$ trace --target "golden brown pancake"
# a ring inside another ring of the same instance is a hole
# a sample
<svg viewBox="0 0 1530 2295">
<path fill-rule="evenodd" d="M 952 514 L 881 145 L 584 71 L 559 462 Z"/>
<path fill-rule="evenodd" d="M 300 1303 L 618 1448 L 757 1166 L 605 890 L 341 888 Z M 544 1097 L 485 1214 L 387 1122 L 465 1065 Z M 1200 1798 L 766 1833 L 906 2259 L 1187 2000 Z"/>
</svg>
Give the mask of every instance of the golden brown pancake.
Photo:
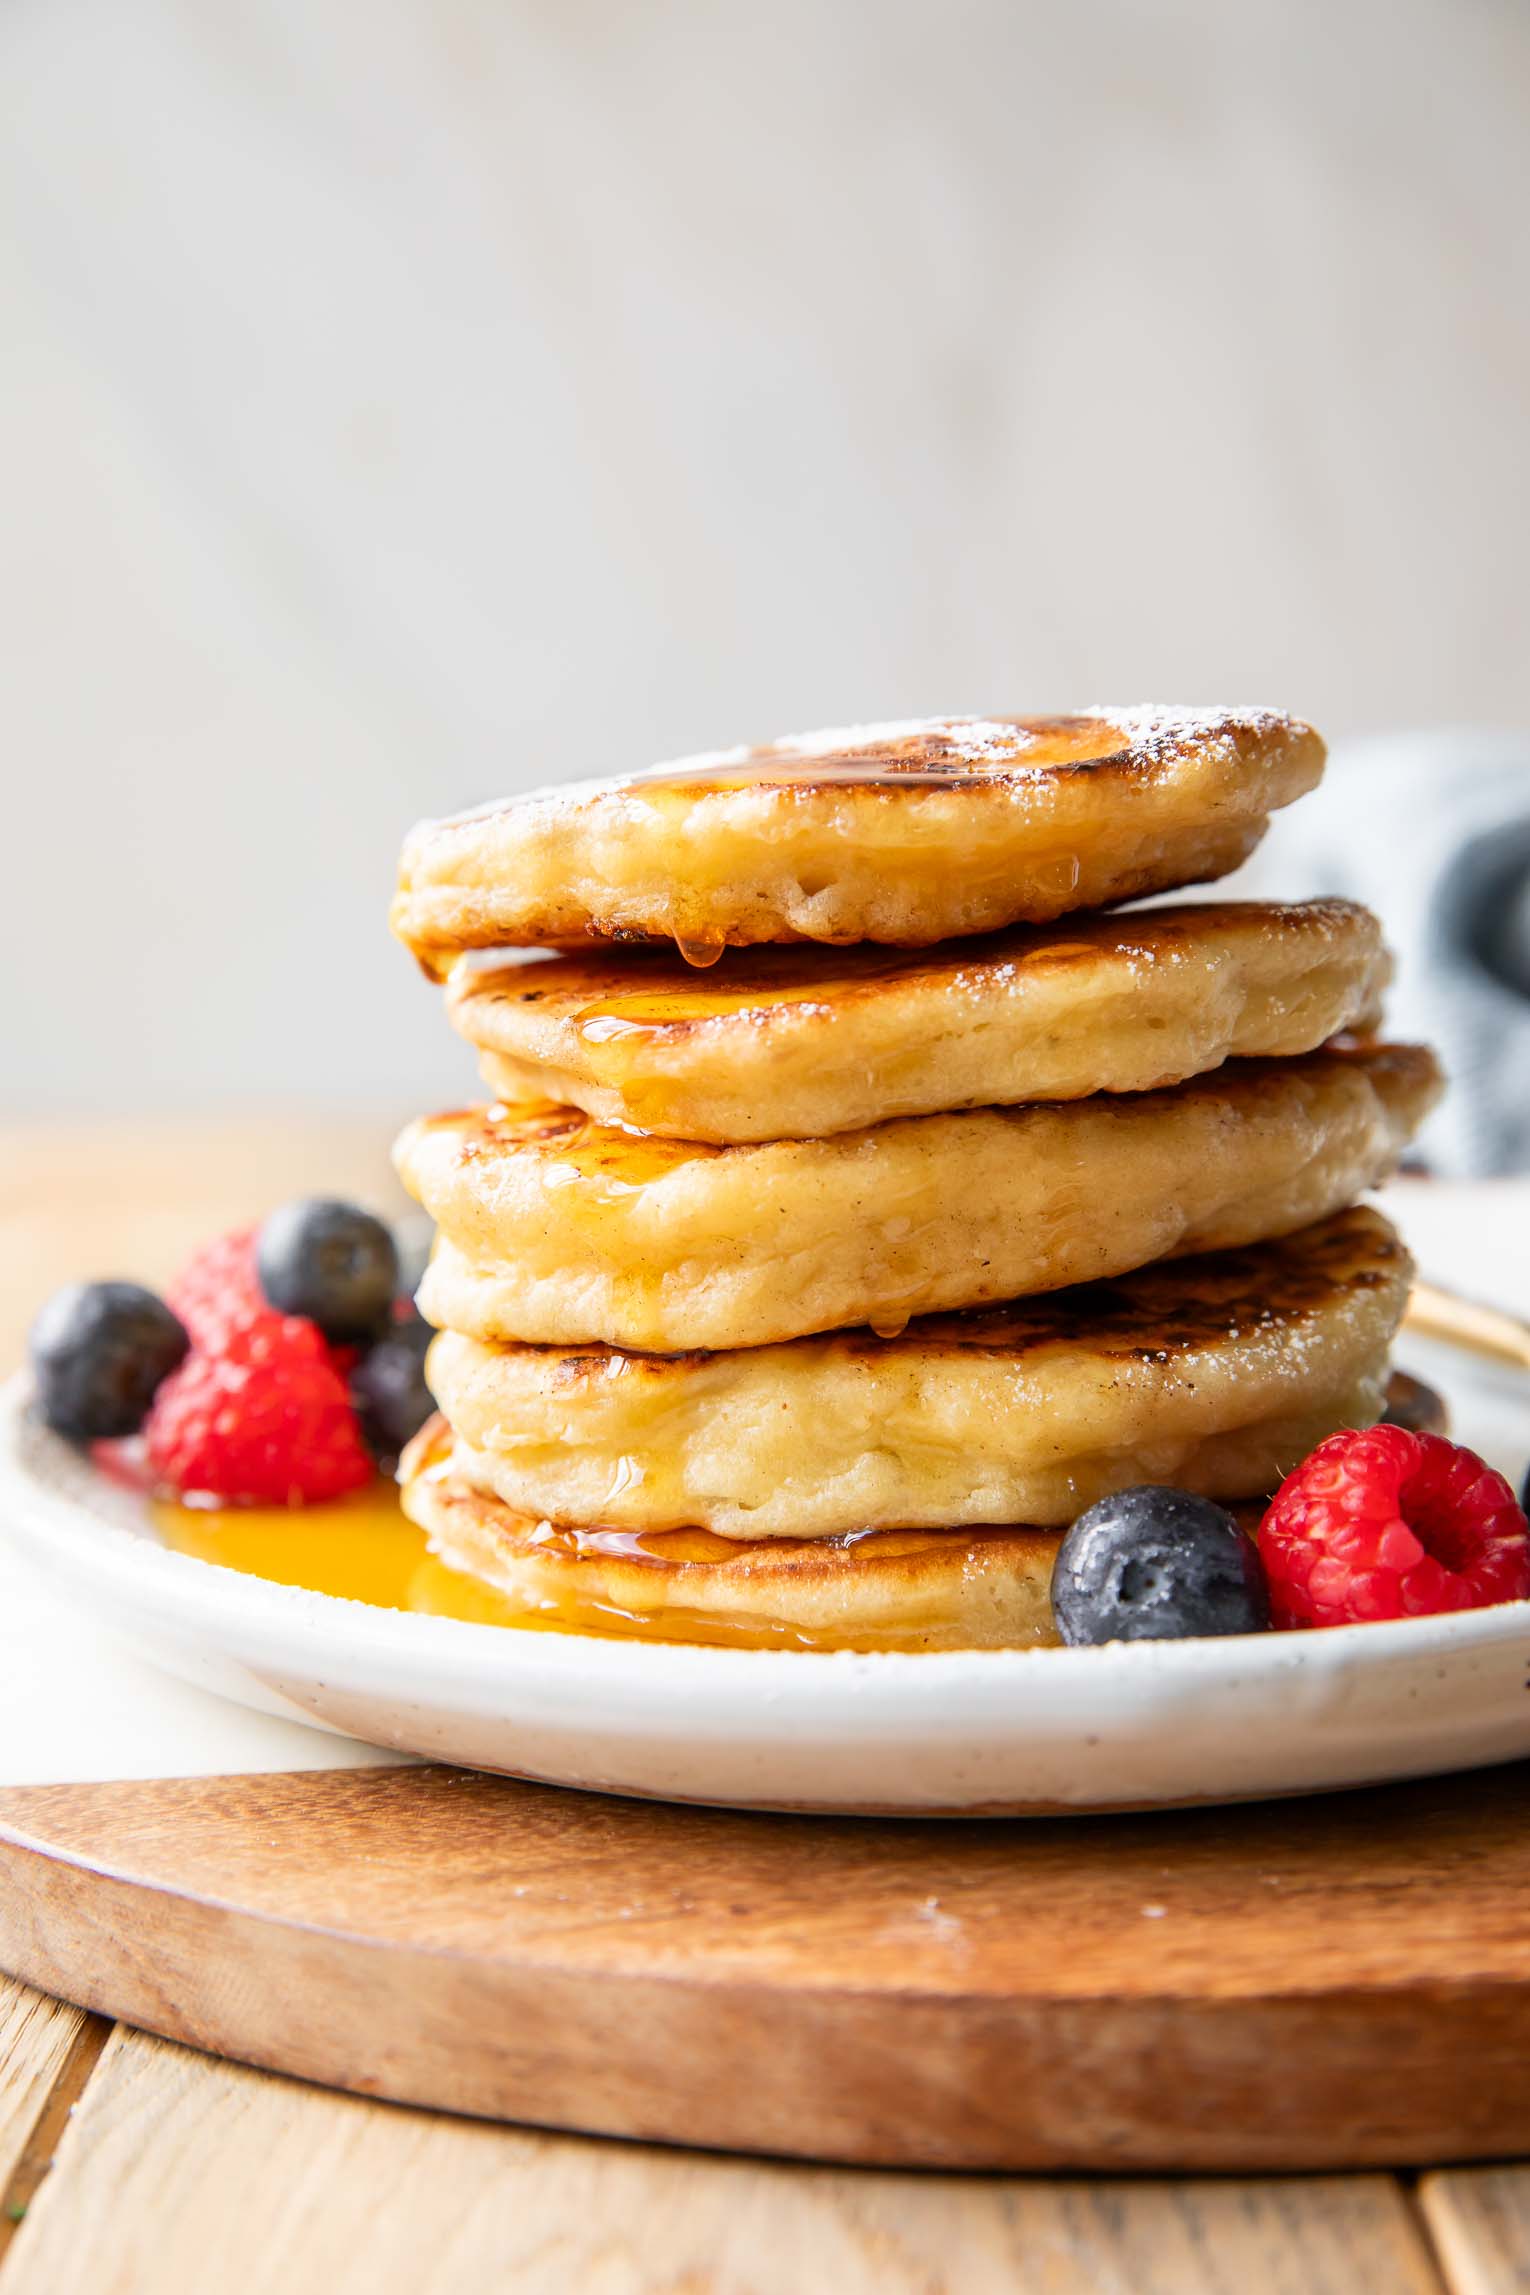
<svg viewBox="0 0 1530 2295">
<path fill-rule="evenodd" d="M 454 1570 L 469 1572 L 497 1597 L 492 1622 L 525 1628 L 737 1647 L 819 1651 L 909 1651 L 1043 1646 L 1057 1643 L 1049 1586 L 1061 1532 L 1027 1528 L 869 1532 L 838 1539 L 775 1541 L 740 1546 L 698 1530 L 643 1534 L 609 1529 L 575 1530 L 519 1512 L 472 1489 L 459 1475 L 449 1430 L 436 1418 L 407 1450 L 399 1470 L 403 1511 L 427 1533 L 432 1552 Z M 1257 1503 L 1232 1509 L 1246 1530 L 1255 1532 L 1263 1508 Z M 428 1581 L 422 1581 L 421 1605 L 428 1607 Z"/>
<path fill-rule="evenodd" d="M 1056 1641 L 1049 1593 L 1058 1534 L 1029 1529 L 871 1533 L 843 1540 L 793 1540 L 746 1546 L 691 1530 L 645 1536 L 609 1529 L 581 1531 L 540 1521 L 472 1489 L 457 1472 L 449 1438 L 438 1419 L 421 1432 L 399 1467 L 404 1512 L 427 1532 L 432 1552 L 454 1569 L 472 1574 L 504 1598 L 505 1621 L 566 1631 L 757 1648 L 931 1651 L 967 1647 L 1031 1646 Z"/>
<path fill-rule="evenodd" d="M 670 954 L 584 954 L 539 961 L 464 961 L 452 970 L 446 1003 L 455 1027 L 482 1051 L 484 1079 L 499 1098 L 562 1100 L 608 1123 L 717 1143 L 826 1136 L 907 1115 L 1162 1088 L 1234 1058 L 1306 1053 L 1344 1030 L 1374 1026 L 1391 965 L 1375 918 L 1354 903 L 1332 900 L 1299 904 L 1203 904 L 1084 919 L 953 944 L 936 952 L 794 948 L 736 950 L 703 975 Z"/>
<path fill-rule="evenodd" d="M 688 759 L 623 778 L 542 789 L 414 830 L 405 844 L 392 916 L 395 932 L 429 970 L 441 972 L 465 949 L 576 944 L 593 939 L 674 941 L 692 961 L 707 962 L 725 946 L 798 940 L 918 945 L 1063 915 L 1222 876 L 1248 858 L 1271 813 L 1317 785 L 1325 749 L 1311 727 L 1272 710 L 1144 707 L 1089 710 L 1062 717 L 947 718 L 848 728 Z"/>
<path fill-rule="evenodd" d="M 436 1338 L 427 1369 L 433 1391 L 455 1433 L 461 1479 L 531 1515 L 646 1532 L 699 1526 L 728 1539 L 822 1538 L 859 1529 L 1067 1523 L 1098 1498 L 1139 1481 L 1165 1482 L 1220 1500 L 1264 1495 L 1328 1433 L 1374 1422 L 1382 1407 L 1389 1347 L 1406 1305 L 1412 1266 L 1394 1231 L 1377 1212 L 1357 1208 L 1285 1239 L 1226 1254 L 1168 1262 L 1108 1281 L 1009 1305 L 917 1320 L 895 1339 L 856 1330 L 721 1354 L 653 1355 L 603 1348 L 492 1347 L 450 1332 Z"/>
<path fill-rule="evenodd" d="M 1438 1066 L 1426 1049 L 1328 1050 L 1282 1061 L 1235 1063 L 1164 1092 L 904 1119 L 827 1139 L 718 1147 L 618 1132 L 567 1108 L 474 1109 L 415 1123 L 400 1138 L 395 1157 L 405 1184 L 438 1222 L 441 1236 L 419 1297 L 428 1320 L 479 1339 L 577 1346 L 593 1340 L 656 1353 L 753 1346 L 858 1324 L 897 1329 L 916 1315 L 1019 1298 L 1121 1273 L 1160 1258 L 1238 1247 L 1297 1230 L 1329 1215 L 1386 1174 L 1441 1090 Z"/>
</svg>

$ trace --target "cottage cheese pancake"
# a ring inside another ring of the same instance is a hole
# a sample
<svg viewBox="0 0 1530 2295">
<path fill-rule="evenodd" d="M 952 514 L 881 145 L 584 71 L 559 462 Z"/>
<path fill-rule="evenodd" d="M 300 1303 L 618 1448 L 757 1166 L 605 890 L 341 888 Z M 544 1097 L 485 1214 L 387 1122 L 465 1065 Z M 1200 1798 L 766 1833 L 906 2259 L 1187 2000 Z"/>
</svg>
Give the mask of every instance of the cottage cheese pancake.
<svg viewBox="0 0 1530 2295">
<path fill-rule="evenodd" d="M 650 1533 L 571 1528 L 519 1512 L 465 1482 L 449 1431 L 438 1418 L 424 1429 L 400 1463 L 401 1503 L 441 1561 L 478 1578 L 496 1597 L 495 1622 L 527 1628 L 751 1648 L 914 1652 L 1056 1644 L 1049 1583 L 1061 1533 L 1029 1527 L 861 1532 L 834 1539 L 800 1539 L 738 1544 L 698 1530 Z M 1245 1530 L 1256 1532 L 1262 1506 L 1234 1508 Z"/>
<path fill-rule="evenodd" d="M 798 940 L 919 946 L 1217 878 L 1238 867 L 1261 838 L 1270 812 L 1309 791 L 1321 776 L 1324 746 L 1309 726 L 1272 710 L 1100 708 L 1062 717 L 926 720 L 849 728 L 702 756 L 624 778 L 546 789 L 414 830 L 405 844 L 393 912 L 394 931 L 430 971 L 443 971 L 463 949 L 574 944 L 594 938 L 673 940 L 692 961 L 707 963 L 725 946 Z"/>
<path fill-rule="evenodd" d="M 1302 904 L 1204 904 L 1074 920 L 919 952 L 803 948 L 736 950 L 703 975 L 672 955 L 572 955 L 541 962 L 462 960 L 449 979 L 447 1007 L 457 1029 L 482 1051 L 485 1081 L 504 1100 L 559 1099 L 608 1122 L 712 1143 L 819 1137 L 910 1114 L 1162 1088 L 1235 1057 L 1306 1053 L 1345 1029 L 1374 1025 L 1390 965 L 1375 918 L 1349 901 Z"/>
<path fill-rule="evenodd" d="M 825 1139 L 720 1147 L 617 1131 L 567 1108 L 500 1106 L 423 1120 L 405 1131 L 395 1152 L 403 1182 L 438 1222 L 441 1235 L 419 1297 L 428 1320 L 479 1339 L 572 1345 L 595 1341 L 659 1352 L 745 1347 L 865 1323 L 896 1330 L 915 1315 L 1023 1297 L 1123 1272 L 1163 1257 L 1244 1246 L 1324 1219 L 1385 1175 L 1440 1092 L 1439 1069 L 1426 1049 L 1386 1047 L 1326 1051 L 1274 1062 L 1238 1062 L 1165 1092 L 905 1119 Z"/>
<path fill-rule="evenodd" d="M 743 1546 L 696 1529 L 647 1535 L 606 1528 L 579 1530 L 537 1519 L 473 1488 L 461 1476 L 450 1438 L 438 1419 L 425 1428 L 400 1463 L 402 1509 L 428 1534 L 432 1551 L 455 1570 L 470 1572 L 501 1597 L 505 1624 L 666 1640 L 766 1648 L 931 1651 L 958 1648 L 1031 1646 L 1056 1642 L 1049 1588 L 1059 1534 L 1034 1529 L 874 1532 L 837 1540 L 782 1540 Z"/>
<path fill-rule="evenodd" d="M 1265 1495 L 1330 1432 L 1373 1422 L 1382 1410 L 1388 1351 L 1406 1303 L 1412 1267 L 1395 1233 L 1375 1211 L 1355 1209 L 1282 1240 L 1231 1253 L 1163 1263 L 1116 1279 L 1009 1305 L 917 1320 L 895 1339 L 862 1330 L 731 1352 L 666 1356 L 597 1348 L 496 1348 L 450 1332 L 438 1336 L 429 1355 L 429 1382 L 457 1439 L 458 1473 L 472 1486 L 534 1516 L 644 1531 L 699 1527 L 733 1540 L 823 1537 L 861 1529 L 1024 1523 L 1061 1527 L 1103 1495 L 1141 1481 L 1164 1482 L 1221 1500 Z"/>
</svg>

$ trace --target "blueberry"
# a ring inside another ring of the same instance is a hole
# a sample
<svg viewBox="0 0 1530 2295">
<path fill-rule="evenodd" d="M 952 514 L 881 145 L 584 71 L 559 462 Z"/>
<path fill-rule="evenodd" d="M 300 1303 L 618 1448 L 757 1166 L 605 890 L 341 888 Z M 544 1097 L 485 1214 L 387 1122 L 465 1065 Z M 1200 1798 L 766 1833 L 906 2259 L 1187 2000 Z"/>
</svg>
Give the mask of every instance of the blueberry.
<svg viewBox="0 0 1530 2295">
<path fill-rule="evenodd" d="M 351 1395 L 367 1444 L 380 1461 L 392 1463 L 436 1407 L 424 1377 L 424 1354 L 435 1332 L 413 1313 L 402 1319 L 366 1353 L 351 1376 Z"/>
<path fill-rule="evenodd" d="M 1051 1597 L 1063 1642 L 1077 1646 L 1115 1641 L 1221 1635 L 1257 1631 L 1268 1625 L 1268 1593 L 1256 1546 L 1229 1513 L 1209 1501 L 1172 1487 L 1137 1486 L 1101 1500 L 1078 1518 L 1064 1536 L 1054 1566 Z"/>
<path fill-rule="evenodd" d="M 157 1388 L 186 1356 L 191 1341 L 181 1322 L 153 1292 L 130 1282 L 109 1281 L 71 1285 L 52 1294 L 38 1314 L 30 1332 L 29 1349 L 39 1410 L 46 1423 L 65 1436 L 80 1441 L 122 1437 L 136 1432 L 146 1417 Z"/>
<path fill-rule="evenodd" d="M 398 1276 L 398 1259 L 393 1237 L 384 1223 L 355 1206 L 328 1199 L 304 1199 L 284 1205 L 267 1217 L 257 1238 L 257 1272 L 264 1295 L 281 1312 L 307 1317 L 334 1343 L 366 1342 L 383 1330 L 389 1318 Z"/>
</svg>

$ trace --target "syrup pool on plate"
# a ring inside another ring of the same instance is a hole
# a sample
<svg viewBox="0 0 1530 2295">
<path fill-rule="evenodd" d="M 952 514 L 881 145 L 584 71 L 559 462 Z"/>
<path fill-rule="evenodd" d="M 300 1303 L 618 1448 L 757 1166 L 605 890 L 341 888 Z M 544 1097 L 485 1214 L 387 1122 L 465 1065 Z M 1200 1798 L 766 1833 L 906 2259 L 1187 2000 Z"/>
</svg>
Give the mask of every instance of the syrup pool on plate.
<svg viewBox="0 0 1530 2295">
<path fill-rule="evenodd" d="M 523 1623 L 513 1606 L 480 1581 L 453 1569 L 429 1553 L 424 1533 L 403 1515 L 395 1485 L 381 1478 L 361 1491 L 329 1503 L 290 1507 L 184 1505 L 163 1499 L 151 1502 L 152 1516 L 163 1543 L 174 1551 L 271 1581 L 380 1607 L 490 1624 Z"/>
</svg>

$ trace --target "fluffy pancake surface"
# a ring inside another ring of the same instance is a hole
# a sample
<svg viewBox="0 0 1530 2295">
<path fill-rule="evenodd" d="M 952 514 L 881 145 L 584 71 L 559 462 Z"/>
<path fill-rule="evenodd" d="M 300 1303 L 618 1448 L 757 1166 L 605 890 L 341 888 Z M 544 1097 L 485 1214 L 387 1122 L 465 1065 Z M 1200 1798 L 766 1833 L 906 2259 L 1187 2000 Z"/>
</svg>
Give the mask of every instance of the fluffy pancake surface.
<svg viewBox="0 0 1530 2295">
<path fill-rule="evenodd" d="M 680 761 L 624 778 L 548 789 L 416 829 L 405 843 L 393 913 L 394 931 L 429 969 L 443 971 L 463 949 L 574 944 L 591 939 L 672 939 L 695 955 L 759 942 L 872 940 L 914 947 L 1213 879 L 1240 865 L 1261 837 L 1271 812 L 1317 785 L 1324 747 L 1310 726 L 1271 710 L 1099 709 L 1057 718 L 941 719 L 843 729 Z"/>
<path fill-rule="evenodd" d="M 1408 1046 L 1321 1052 L 1279 1061 L 1235 1063 L 1164 1092 L 911 1118 L 829 1138 L 720 1148 L 606 1129 L 573 1109 L 483 1108 L 421 1121 L 402 1134 L 395 1155 L 404 1183 L 438 1222 L 441 1237 L 420 1294 L 423 1313 L 439 1326 L 490 1340 L 579 1345 L 592 1340 L 657 1352 L 746 1347 L 861 1323 L 900 1326 L 914 1315 L 1008 1300 L 1113 1275 L 1163 1257 L 1230 1248 L 1292 1232 L 1337 1210 L 1387 1173 L 1441 1089 L 1433 1055 Z"/>
<path fill-rule="evenodd" d="M 1065 1525 L 1097 1498 L 1140 1481 L 1163 1481 L 1222 1500 L 1263 1496 L 1329 1432 L 1372 1422 L 1381 1410 L 1388 1348 L 1405 1306 L 1412 1267 L 1394 1232 L 1377 1212 L 1357 1208 L 1283 1240 L 1220 1255 L 1169 1262 L 1109 1281 L 997 1308 L 922 1319 L 885 1341 L 864 1329 L 735 1352 L 665 1356 L 602 1349 L 494 1348 L 450 1332 L 436 1338 L 428 1364 L 432 1389 L 456 1435 L 458 1475 L 471 1486 L 533 1516 L 647 1532 L 697 1526 L 729 1539 L 821 1538 L 860 1529 L 1004 1524 Z"/>
<path fill-rule="evenodd" d="M 921 952 L 781 948 L 736 951 L 702 974 L 671 954 L 571 955 L 544 962 L 461 963 L 448 982 L 447 1009 L 457 1029 L 482 1051 L 485 1080 L 502 1099 L 558 1098 L 604 1121 L 713 1143 L 819 1137 L 914 1114 L 1162 1088 L 1236 1057 L 1291 1056 L 1375 1019 L 1391 965 L 1375 918 L 1354 903 L 1329 899 L 1301 904 L 1205 904 L 1067 921 Z"/>
</svg>

